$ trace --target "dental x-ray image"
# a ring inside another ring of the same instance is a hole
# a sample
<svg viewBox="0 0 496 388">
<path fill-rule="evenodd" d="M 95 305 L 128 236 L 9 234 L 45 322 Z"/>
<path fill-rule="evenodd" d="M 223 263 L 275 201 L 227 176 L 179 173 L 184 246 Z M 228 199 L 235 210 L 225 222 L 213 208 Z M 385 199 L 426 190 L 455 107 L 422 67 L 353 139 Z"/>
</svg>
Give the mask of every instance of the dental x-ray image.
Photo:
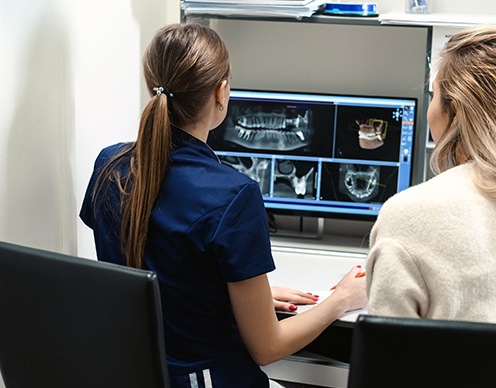
<svg viewBox="0 0 496 388">
<path fill-rule="evenodd" d="M 277 103 L 269 103 L 262 105 L 258 103 L 235 101 L 230 107 L 229 120 L 224 135 L 225 140 L 253 150 L 259 150 L 290 151 L 302 148 L 310 144 L 313 132 L 311 125 L 311 117 L 312 113 L 308 107 L 293 107 Z"/>
<path fill-rule="evenodd" d="M 361 202 L 367 202 L 376 196 L 379 189 L 380 167 L 378 166 L 346 164 L 340 164 L 339 191 L 347 195 L 352 201 Z"/>
<path fill-rule="evenodd" d="M 329 156 L 332 149 L 332 126 L 334 111 L 333 106 L 318 104 L 292 104 L 283 102 L 265 101 L 253 101 L 230 99 L 228 113 L 223 123 L 210 134 L 208 141 L 212 148 L 218 150 L 239 152 L 266 153 L 293 155 L 310 155 Z"/>
<path fill-rule="evenodd" d="M 273 196 L 278 197 L 306 199 L 316 199 L 315 188 L 315 180 L 318 164 L 315 162 L 311 162 L 282 159 L 276 159 L 275 163 Z"/>
<path fill-rule="evenodd" d="M 323 163 L 321 185 L 321 199 L 335 201 L 345 201 L 369 203 L 381 203 L 387 200 L 391 196 L 396 193 L 398 174 L 398 168 L 389 166 L 380 166 L 360 164 L 342 163 Z"/>
</svg>

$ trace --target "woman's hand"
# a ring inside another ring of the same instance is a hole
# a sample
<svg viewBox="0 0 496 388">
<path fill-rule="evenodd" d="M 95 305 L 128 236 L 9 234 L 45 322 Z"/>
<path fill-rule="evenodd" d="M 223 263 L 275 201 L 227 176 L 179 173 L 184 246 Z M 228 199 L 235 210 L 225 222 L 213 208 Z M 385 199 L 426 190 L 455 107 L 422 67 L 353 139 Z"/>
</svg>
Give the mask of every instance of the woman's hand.
<svg viewBox="0 0 496 388">
<path fill-rule="evenodd" d="M 271 289 L 274 305 L 275 309 L 279 311 L 294 312 L 297 310 L 299 304 L 303 305 L 314 304 L 318 303 L 319 296 L 308 293 L 294 289 L 284 287 L 276 286 L 272 286 Z"/>
<path fill-rule="evenodd" d="M 339 299 L 344 302 L 343 306 L 346 306 L 345 310 L 348 311 L 354 310 L 366 307 L 368 302 L 366 291 L 366 278 L 364 272 L 361 271 L 361 266 L 357 266 L 349 271 L 338 283 L 333 294 L 334 299 Z"/>
</svg>

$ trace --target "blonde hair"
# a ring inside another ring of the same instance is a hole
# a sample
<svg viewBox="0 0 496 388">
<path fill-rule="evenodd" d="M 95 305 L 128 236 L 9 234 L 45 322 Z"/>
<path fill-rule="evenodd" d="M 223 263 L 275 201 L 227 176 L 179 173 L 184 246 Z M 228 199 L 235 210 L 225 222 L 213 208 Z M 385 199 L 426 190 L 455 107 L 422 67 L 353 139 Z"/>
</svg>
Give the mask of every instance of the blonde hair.
<svg viewBox="0 0 496 388">
<path fill-rule="evenodd" d="M 436 79 L 441 101 L 441 106 L 448 116 L 448 125 L 432 154 L 431 167 L 434 173 L 439 173 L 463 163 L 470 162 L 474 164 L 474 181 L 479 188 L 493 196 L 496 196 L 496 26 L 478 26 L 455 33 L 449 40 L 442 51 Z"/>
<path fill-rule="evenodd" d="M 98 179 L 100 183 L 114 181 L 118 184 L 121 194 L 122 223 L 121 228 L 121 239 L 122 251 L 126 258 L 127 265 L 139 268 L 143 267 L 143 259 L 151 214 L 168 169 L 170 153 L 173 147 L 171 130 L 172 126 L 180 127 L 197 122 L 199 114 L 206 105 L 216 87 L 230 76 L 230 62 L 228 50 L 219 35 L 208 26 L 193 21 L 185 24 L 176 24 L 165 27 L 158 31 L 147 48 L 143 58 L 144 76 L 151 99 L 142 111 L 137 140 L 108 163 Z M 125 177 L 119 175 L 119 161 L 130 154 L 130 163 Z"/>
</svg>

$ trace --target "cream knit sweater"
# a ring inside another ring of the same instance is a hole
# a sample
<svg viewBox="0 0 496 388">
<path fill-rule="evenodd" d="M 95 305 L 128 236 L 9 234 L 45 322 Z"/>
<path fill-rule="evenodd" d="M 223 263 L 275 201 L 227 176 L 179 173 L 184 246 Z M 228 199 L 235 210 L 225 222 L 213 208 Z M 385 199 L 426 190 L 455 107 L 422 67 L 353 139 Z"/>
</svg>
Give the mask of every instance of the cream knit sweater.
<svg viewBox="0 0 496 388">
<path fill-rule="evenodd" d="M 371 248 L 366 266 L 367 274 L 367 290 L 369 294 L 369 314 L 410 317 L 496 322 L 496 200 L 481 192 L 473 183 L 471 178 L 472 164 L 467 164 L 453 168 L 426 182 L 406 190 L 389 199 L 384 205 L 371 233 Z"/>
</svg>

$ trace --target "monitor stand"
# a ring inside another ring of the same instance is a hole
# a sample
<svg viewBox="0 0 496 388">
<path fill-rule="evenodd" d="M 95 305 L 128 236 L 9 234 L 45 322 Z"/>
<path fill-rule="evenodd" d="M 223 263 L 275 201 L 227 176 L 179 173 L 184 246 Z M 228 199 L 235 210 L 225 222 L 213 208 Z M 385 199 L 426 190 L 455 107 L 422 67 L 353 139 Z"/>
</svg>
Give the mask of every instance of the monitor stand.
<svg viewBox="0 0 496 388">
<path fill-rule="evenodd" d="M 300 217 L 300 225 L 299 230 L 295 231 L 291 230 L 278 230 L 274 232 L 271 232 L 271 235 L 279 237 L 287 237 L 309 239 L 314 239 L 319 240 L 323 238 L 324 234 L 324 218 L 320 218 L 320 217 L 316 219 L 317 223 L 317 230 L 314 232 L 307 232 L 303 231 L 303 217 Z"/>
</svg>

